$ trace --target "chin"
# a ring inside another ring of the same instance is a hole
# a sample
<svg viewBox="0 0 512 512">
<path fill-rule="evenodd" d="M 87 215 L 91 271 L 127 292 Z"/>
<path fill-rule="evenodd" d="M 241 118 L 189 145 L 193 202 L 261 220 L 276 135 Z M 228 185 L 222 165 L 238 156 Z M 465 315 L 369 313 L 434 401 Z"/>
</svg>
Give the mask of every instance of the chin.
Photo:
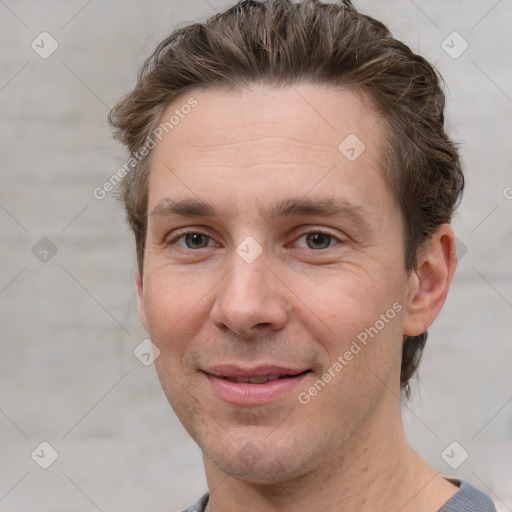
<svg viewBox="0 0 512 512">
<path fill-rule="evenodd" d="M 303 472 L 303 467 L 301 462 L 283 459 L 277 459 L 271 456 L 266 455 L 262 457 L 256 462 L 240 461 L 236 453 L 229 457 L 224 454 L 219 457 L 215 455 L 211 456 L 207 454 L 214 464 L 225 474 L 237 479 L 259 484 L 274 484 L 280 482 L 284 482 L 290 479 L 295 478 Z"/>
<path fill-rule="evenodd" d="M 323 458 L 318 456 L 318 447 L 314 448 L 310 440 L 306 440 L 302 443 L 292 436 L 282 440 L 284 444 L 276 447 L 276 439 L 266 438 L 260 440 L 248 438 L 244 440 L 225 439 L 229 446 L 224 446 L 217 444 L 213 447 L 203 447 L 204 454 L 224 473 L 234 478 L 260 484 L 274 484 L 297 478 L 308 473 L 315 465 L 315 460 L 319 460 L 320 465 Z M 305 445 L 310 449 L 304 449 Z"/>
</svg>

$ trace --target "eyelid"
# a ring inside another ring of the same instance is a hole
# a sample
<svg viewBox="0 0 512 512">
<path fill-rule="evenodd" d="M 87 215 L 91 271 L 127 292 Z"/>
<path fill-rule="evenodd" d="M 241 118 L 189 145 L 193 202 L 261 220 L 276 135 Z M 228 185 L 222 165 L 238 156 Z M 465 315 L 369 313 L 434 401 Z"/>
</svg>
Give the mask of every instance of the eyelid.
<svg viewBox="0 0 512 512">
<path fill-rule="evenodd" d="M 204 228 L 183 228 L 175 233 L 169 241 L 166 238 L 165 245 L 175 245 L 178 240 L 188 234 L 200 234 L 207 237 L 212 241 L 214 241 L 213 237 L 203 231 Z M 294 237 L 293 243 L 305 236 L 311 234 L 321 234 L 330 237 L 340 243 L 344 243 L 346 240 L 342 237 L 336 235 L 322 228 L 309 228 L 302 231 Z M 315 251 L 315 252 L 324 251 L 336 245 L 335 244 L 324 249 L 308 249 L 302 248 L 300 249 Z M 198 249 L 192 249 L 181 247 L 186 250 L 200 250 Z"/>
<path fill-rule="evenodd" d="M 166 246 L 173 245 L 177 245 L 176 242 L 181 238 L 189 234 L 199 234 L 207 237 L 212 241 L 214 241 L 213 237 L 208 234 L 204 232 L 204 228 L 194 228 L 196 229 L 188 228 L 184 228 L 181 230 L 177 230 L 169 240 L 167 236 L 164 241 Z M 185 248 L 186 247 L 177 246 L 186 250 L 195 250 L 193 249 Z M 197 251 L 199 249 L 195 249 Z"/>
<path fill-rule="evenodd" d="M 293 238 L 295 242 L 304 236 L 310 234 L 321 234 L 329 237 L 335 240 L 339 243 L 343 243 L 347 240 L 342 237 L 336 235 L 324 229 L 320 228 L 310 228 L 302 232 Z M 318 252 L 324 251 L 333 247 L 339 244 L 335 244 L 324 249 L 307 249 L 301 248 L 301 249 L 313 251 Z"/>
</svg>

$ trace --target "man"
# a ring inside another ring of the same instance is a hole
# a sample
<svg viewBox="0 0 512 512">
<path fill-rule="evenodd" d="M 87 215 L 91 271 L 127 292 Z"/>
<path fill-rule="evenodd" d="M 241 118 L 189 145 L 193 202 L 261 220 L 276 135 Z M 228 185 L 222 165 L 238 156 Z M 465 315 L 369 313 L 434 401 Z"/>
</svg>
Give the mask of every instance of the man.
<svg viewBox="0 0 512 512">
<path fill-rule="evenodd" d="M 244 1 L 205 22 L 178 30 L 160 44 L 141 71 L 136 88 L 114 108 L 109 118 L 117 136 L 130 150 L 129 170 L 120 191 L 136 241 L 138 260 L 137 284 L 141 319 L 159 353 L 155 363 L 165 394 L 186 429 L 202 449 L 209 492 L 189 510 L 233 512 L 243 511 L 495 511 L 490 499 L 466 483 L 444 478 L 413 451 L 402 430 L 400 393 L 406 396 L 426 339 L 426 332 L 443 306 L 456 265 L 453 231 L 449 224 L 464 185 L 457 151 L 443 129 L 444 96 L 435 71 L 426 61 L 390 35 L 382 23 L 358 13 L 350 3 L 328 5 L 313 1 L 270 0 L 266 2 Z"/>
</svg>

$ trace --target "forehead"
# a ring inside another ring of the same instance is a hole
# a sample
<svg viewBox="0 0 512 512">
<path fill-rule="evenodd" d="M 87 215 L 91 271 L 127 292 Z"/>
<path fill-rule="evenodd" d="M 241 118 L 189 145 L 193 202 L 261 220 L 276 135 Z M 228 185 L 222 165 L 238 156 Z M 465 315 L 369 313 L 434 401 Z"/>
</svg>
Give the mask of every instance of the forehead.
<svg viewBox="0 0 512 512">
<path fill-rule="evenodd" d="M 275 88 L 265 85 L 254 85 L 249 88 L 237 91 L 215 88 L 194 91 L 175 100 L 162 114 L 160 121 L 163 125 L 172 118 L 172 123 L 163 135 L 164 143 L 158 147 L 171 146 L 175 152 L 183 148 L 227 151 L 235 157 L 248 149 L 249 145 L 243 146 L 243 142 L 255 142 L 258 138 L 263 144 L 267 138 L 284 138 L 296 142 L 294 150 L 298 151 L 302 147 L 320 150 L 330 150 L 339 153 L 338 145 L 350 134 L 357 135 L 369 150 L 380 142 L 381 132 L 378 126 L 379 122 L 368 97 L 361 92 L 321 85 L 298 85 Z M 187 104 L 192 97 L 198 105 L 188 109 Z"/>
<path fill-rule="evenodd" d="M 278 88 L 256 86 L 236 92 L 224 89 L 197 90 L 182 96 L 169 105 L 161 117 L 161 126 L 167 126 L 152 154 L 149 194 L 149 210 L 170 190 L 179 196 L 214 193 L 219 190 L 229 190 L 235 179 L 238 185 L 249 184 L 251 188 L 245 192 L 244 200 L 251 194 L 279 195 L 285 192 L 293 192 L 295 196 L 305 192 L 304 188 L 324 175 L 315 192 L 327 191 L 345 180 L 348 188 L 357 186 L 360 195 L 370 193 L 376 179 L 382 181 L 380 174 L 380 153 L 383 142 L 383 130 L 369 100 L 363 94 L 338 88 L 315 85 L 296 85 Z M 225 198 L 234 202 L 238 199 L 225 193 Z"/>
</svg>

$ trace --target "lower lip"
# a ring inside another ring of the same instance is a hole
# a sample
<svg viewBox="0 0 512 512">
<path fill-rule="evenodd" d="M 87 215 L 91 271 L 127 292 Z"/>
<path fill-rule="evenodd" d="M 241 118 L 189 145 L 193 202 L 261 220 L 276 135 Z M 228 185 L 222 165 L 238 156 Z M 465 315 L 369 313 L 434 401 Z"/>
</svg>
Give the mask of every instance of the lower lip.
<svg viewBox="0 0 512 512">
<path fill-rule="evenodd" d="M 239 383 L 235 383 L 222 378 L 206 374 L 214 392 L 221 399 L 232 404 L 239 405 L 264 405 L 273 402 L 287 394 L 307 377 L 310 372 L 307 372 L 294 377 L 273 380 L 263 384 Z"/>
</svg>

